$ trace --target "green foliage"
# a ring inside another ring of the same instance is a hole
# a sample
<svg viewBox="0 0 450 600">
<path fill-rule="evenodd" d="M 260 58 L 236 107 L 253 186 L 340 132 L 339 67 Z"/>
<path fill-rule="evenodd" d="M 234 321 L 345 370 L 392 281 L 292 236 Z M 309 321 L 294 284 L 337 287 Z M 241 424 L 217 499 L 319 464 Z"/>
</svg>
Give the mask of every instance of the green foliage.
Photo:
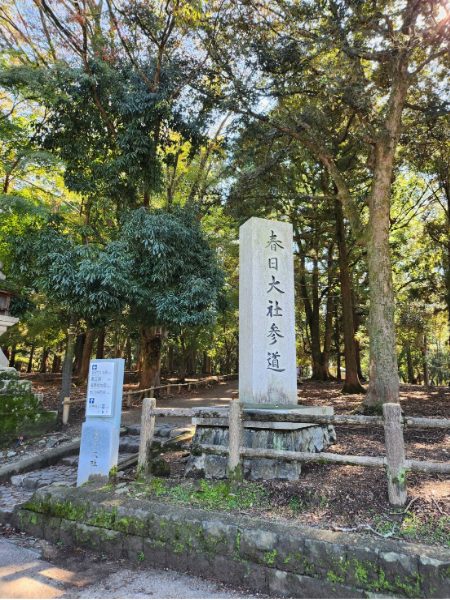
<svg viewBox="0 0 450 600">
<path fill-rule="evenodd" d="M 216 314 L 223 277 L 194 213 L 188 208 L 183 209 L 179 208 L 170 213 L 163 211 L 156 211 L 152 213 L 142 209 L 133 212 L 122 229 L 120 245 L 129 260 L 130 269 L 127 273 L 129 280 L 135 287 L 129 300 L 131 306 L 138 314 L 142 314 L 152 323 L 183 326 L 193 326 L 213 322 Z"/>
<path fill-rule="evenodd" d="M 33 393 L 29 392 L 18 380 L 16 375 L 5 371 L 0 373 L 0 409 L 1 413 L 0 424 L 0 437 L 5 435 L 18 433 L 21 427 L 26 426 L 27 423 L 33 423 L 39 419 L 40 402 Z"/>
<path fill-rule="evenodd" d="M 219 482 L 200 480 L 196 482 L 187 481 L 180 484 L 174 484 L 169 481 L 153 477 L 149 484 L 135 484 L 135 490 L 130 494 L 140 496 L 144 494 L 201 507 L 214 510 L 236 510 L 268 506 L 268 499 L 264 488 L 259 484 L 248 482 L 239 483 Z"/>
<path fill-rule="evenodd" d="M 416 513 L 410 511 L 402 518 L 401 522 L 389 520 L 381 516 L 374 517 L 374 528 L 380 533 L 394 535 L 407 541 L 430 544 L 436 544 L 450 547 L 450 518 L 447 516 L 438 516 Z"/>
<path fill-rule="evenodd" d="M 129 213 L 116 239 L 103 246 L 78 243 L 74 236 L 66 233 L 63 221 L 54 218 L 29 226 L 23 236 L 10 235 L 9 244 L 12 256 L 11 268 L 20 273 L 27 286 L 51 297 L 60 304 L 66 314 L 74 314 L 95 323 L 128 306 L 135 316 L 145 323 L 172 326 L 196 325 L 213 322 L 216 315 L 219 295 L 222 284 L 222 274 L 194 215 L 187 209 L 178 209 L 172 213 L 138 209 Z"/>
</svg>

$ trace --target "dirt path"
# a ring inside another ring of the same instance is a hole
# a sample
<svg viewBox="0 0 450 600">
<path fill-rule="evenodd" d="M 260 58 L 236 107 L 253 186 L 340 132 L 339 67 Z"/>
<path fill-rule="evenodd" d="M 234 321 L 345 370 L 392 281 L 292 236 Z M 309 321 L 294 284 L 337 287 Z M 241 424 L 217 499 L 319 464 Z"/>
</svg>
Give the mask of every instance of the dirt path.
<svg viewBox="0 0 450 600">
<path fill-rule="evenodd" d="M 166 397 L 157 400 L 157 406 L 164 408 L 191 408 L 207 406 L 224 406 L 228 405 L 232 398 L 238 391 L 238 380 L 232 380 L 225 382 L 220 382 L 207 389 L 202 389 L 183 394 Z M 125 425 L 139 423 L 141 416 L 141 402 L 138 407 L 122 412 L 122 424 Z M 171 418 L 162 421 L 179 422 L 185 422 L 190 421 L 185 419 Z"/>
</svg>

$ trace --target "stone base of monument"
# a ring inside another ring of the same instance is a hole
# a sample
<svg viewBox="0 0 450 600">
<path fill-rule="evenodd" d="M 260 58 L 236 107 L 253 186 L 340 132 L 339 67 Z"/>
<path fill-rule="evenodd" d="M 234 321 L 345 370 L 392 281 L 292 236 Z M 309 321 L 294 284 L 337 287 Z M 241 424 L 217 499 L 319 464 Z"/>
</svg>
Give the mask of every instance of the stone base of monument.
<svg viewBox="0 0 450 600">
<path fill-rule="evenodd" d="M 333 415 L 333 407 L 289 407 L 290 411 L 298 412 L 299 422 L 291 422 L 244 420 L 243 445 L 249 448 L 268 449 L 305 452 L 321 452 L 336 440 L 334 426 L 300 422 L 302 412 L 314 413 L 322 415 Z M 229 447 L 228 425 L 222 420 L 196 418 L 193 422 L 197 428 L 192 443 L 192 451 L 186 465 L 185 476 L 212 479 L 225 479 L 227 474 L 227 457 L 209 453 L 201 447 L 213 445 Z M 294 480 L 299 478 L 301 471 L 301 463 L 279 459 L 245 458 L 243 462 L 244 478 L 251 480 L 265 480 L 269 479 Z M 281 408 L 252 410 L 253 413 L 281 412 Z"/>
</svg>

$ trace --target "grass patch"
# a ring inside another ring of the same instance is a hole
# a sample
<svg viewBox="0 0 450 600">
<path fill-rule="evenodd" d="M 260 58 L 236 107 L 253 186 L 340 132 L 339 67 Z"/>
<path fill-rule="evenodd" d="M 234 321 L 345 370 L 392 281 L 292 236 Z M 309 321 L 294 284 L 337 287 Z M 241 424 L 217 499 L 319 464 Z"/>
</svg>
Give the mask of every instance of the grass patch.
<svg viewBox="0 0 450 600">
<path fill-rule="evenodd" d="M 419 516 L 414 513 L 409 513 L 405 518 L 401 524 L 399 531 L 400 536 L 408 540 L 416 540 L 421 542 L 442 544 L 450 549 L 450 517 L 444 516 L 437 518 L 434 516 Z"/>
<path fill-rule="evenodd" d="M 429 544 L 436 544 L 443 545 L 450 548 L 450 517 L 447 516 L 437 517 L 433 515 L 419 515 L 416 513 L 408 512 L 401 522 L 394 522 L 380 516 L 374 518 L 373 526 L 376 531 L 384 535 L 392 533 L 394 537 L 401 538 L 407 541 L 417 542 Z"/>
<path fill-rule="evenodd" d="M 268 496 L 263 486 L 253 482 L 231 483 L 227 481 L 211 481 L 203 480 L 185 481 L 176 484 L 166 479 L 154 478 L 147 483 L 140 483 L 133 486 L 130 493 L 135 497 L 151 497 L 159 499 L 165 499 L 176 502 L 213 510 L 238 510 L 254 508 L 269 508 Z"/>
</svg>

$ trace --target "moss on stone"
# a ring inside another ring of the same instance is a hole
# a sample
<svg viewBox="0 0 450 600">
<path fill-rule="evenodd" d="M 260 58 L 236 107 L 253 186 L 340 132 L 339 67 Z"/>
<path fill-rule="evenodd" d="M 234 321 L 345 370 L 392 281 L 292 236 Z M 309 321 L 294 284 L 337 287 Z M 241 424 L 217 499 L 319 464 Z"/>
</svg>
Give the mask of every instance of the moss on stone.
<svg viewBox="0 0 450 600">
<path fill-rule="evenodd" d="M 49 508 L 45 511 L 41 511 L 54 516 L 64 518 L 68 520 L 75 521 L 83 522 L 86 518 L 87 511 L 87 507 L 80 504 L 74 504 L 70 500 L 64 501 L 49 502 Z"/>
<path fill-rule="evenodd" d="M 331 570 L 329 570 L 326 575 L 327 580 L 331 583 L 335 584 L 336 583 L 343 584 L 345 580 L 343 576 L 338 574 Z"/>
<path fill-rule="evenodd" d="M 265 552 L 263 561 L 264 559 L 265 564 L 269 566 L 273 566 L 275 563 L 276 558 L 278 554 L 277 550 L 273 548 L 273 550 Z"/>
<path fill-rule="evenodd" d="M 101 508 L 95 511 L 93 515 L 86 520 L 87 524 L 98 527 L 103 528 L 107 528 L 116 529 L 117 510 L 115 507 L 110 510 L 103 509 Z"/>
</svg>

